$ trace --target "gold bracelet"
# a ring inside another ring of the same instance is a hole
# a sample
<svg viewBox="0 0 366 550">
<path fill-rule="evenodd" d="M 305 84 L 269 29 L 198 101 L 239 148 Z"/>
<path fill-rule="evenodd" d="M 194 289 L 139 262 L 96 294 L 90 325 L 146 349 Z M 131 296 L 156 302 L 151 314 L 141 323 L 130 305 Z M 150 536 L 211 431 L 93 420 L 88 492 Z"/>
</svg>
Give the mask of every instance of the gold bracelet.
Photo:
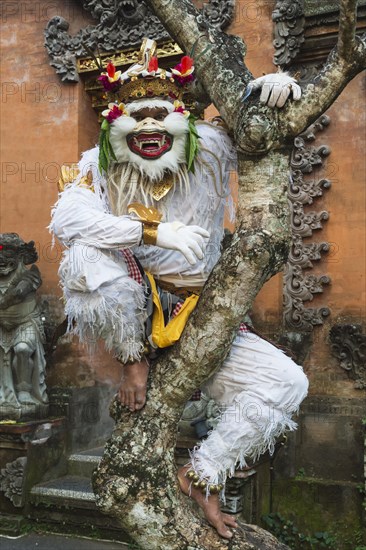
<svg viewBox="0 0 366 550">
<path fill-rule="evenodd" d="M 143 240 L 144 244 L 155 245 L 156 245 L 157 240 L 158 228 L 158 224 L 150 224 L 152 223 L 143 222 Z"/>
<path fill-rule="evenodd" d="M 129 214 L 133 214 L 142 222 L 143 228 L 143 235 L 142 237 L 144 244 L 156 245 L 157 240 L 158 226 L 162 218 L 162 214 L 158 210 L 153 207 L 147 207 L 138 203 L 133 203 L 128 206 L 128 210 Z"/>
</svg>

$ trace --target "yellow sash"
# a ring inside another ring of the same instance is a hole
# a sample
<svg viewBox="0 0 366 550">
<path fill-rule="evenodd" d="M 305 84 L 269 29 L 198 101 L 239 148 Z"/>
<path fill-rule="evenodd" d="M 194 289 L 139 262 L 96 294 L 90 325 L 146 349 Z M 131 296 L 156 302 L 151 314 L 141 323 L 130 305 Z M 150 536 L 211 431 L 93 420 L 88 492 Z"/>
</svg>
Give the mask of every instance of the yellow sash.
<svg viewBox="0 0 366 550">
<path fill-rule="evenodd" d="M 188 297 L 184 302 L 178 314 L 165 325 L 163 310 L 154 278 L 151 274 L 146 272 L 146 274 L 150 282 L 152 290 L 154 307 L 153 311 L 152 328 L 152 341 L 160 348 L 164 348 L 170 346 L 179 340 L 180 337 L 188 320 L 189 316 L 196 306 L 199 296 L 194 294 Z"/>
</svg>

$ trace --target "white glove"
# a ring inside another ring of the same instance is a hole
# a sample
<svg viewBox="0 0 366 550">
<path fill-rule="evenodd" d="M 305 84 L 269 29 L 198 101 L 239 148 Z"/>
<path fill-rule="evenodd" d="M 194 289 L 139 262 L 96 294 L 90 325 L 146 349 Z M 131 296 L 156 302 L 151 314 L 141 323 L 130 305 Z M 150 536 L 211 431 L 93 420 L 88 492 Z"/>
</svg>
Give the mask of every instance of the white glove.
<svg viewBox="0 0 366 550">
<path fill-rule="evenodd" d="M 178 222 L 174 222 L 172 223 L 160 223 L 158 227 L 157 238 L 156 245 L 162 248 L 179 251 L 183 254 L 188 262 L 192 265 L 196 264 L 198 260 L 202 260 L 204 255 L 204 251 L 209 237 L 209 233 L 201 227 L 194 225 L 188 226 Z"/>
<path fill-rule="evenodd" d="M 280 108 L 284 106 L 291 92 L 293 99 L 297 101 L 301 99 L 301 89 L 294 78 L 290 77 L 287 72 L 280 72 L 263 76 L 254 80 L 249 83 L 243 99 L 245 100 L 251 93 L 251 92 L 262 88 L 260 99 L 261 102 L 272 108 L 276 107 Z"/>
</svg>

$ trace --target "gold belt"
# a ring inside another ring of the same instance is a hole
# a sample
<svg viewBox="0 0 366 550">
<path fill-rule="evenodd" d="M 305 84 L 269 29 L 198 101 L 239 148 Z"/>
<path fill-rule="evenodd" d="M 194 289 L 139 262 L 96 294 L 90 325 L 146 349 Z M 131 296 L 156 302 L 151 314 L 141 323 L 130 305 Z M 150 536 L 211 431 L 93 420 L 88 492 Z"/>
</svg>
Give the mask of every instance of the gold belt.
<svg viewBox="0 0 366 550">
<path fill-rule="evenodd" d="M 155 278 L 156 285 L 162 289 L 162 290 L 167 291 L 178 296 L 182 298 L 186 298 L 194 294 L 199 296 L 202 290 L 202 287 L 177 287 L 172 283 L 166 282 Z"/>
</svg>

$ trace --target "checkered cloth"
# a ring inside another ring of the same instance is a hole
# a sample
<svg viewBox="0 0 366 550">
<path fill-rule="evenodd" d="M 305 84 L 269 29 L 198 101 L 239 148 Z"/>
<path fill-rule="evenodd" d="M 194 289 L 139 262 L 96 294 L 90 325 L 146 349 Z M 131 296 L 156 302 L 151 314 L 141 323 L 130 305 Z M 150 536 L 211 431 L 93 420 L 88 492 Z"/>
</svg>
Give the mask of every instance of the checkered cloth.
<svg viewBox="0 0 366 550">
<path fill-rule="evenodd" d="M 129 277 L 130 277 L 134 280 L 140 284 L 142 284 L 143 280 L 142 274 L 140 269 L 133 254 L 130 250 L 131 249 L 126 248 L 121 250 L 120 251 L 126 263 L 128 269 Z"/>
<path fill-rule="evenodd" d="M 190 398 L 190 401 L 199 401 L 201 398 L 201 390 L 197 388 Z"/>
<path fill-rule="evenodd" d="M 182 301 L 183 302 L 178 302 L 172 312 L 171 317 L 173 318 L 178 314 L 182 307 L 184 302 Z"/>
</svg>

